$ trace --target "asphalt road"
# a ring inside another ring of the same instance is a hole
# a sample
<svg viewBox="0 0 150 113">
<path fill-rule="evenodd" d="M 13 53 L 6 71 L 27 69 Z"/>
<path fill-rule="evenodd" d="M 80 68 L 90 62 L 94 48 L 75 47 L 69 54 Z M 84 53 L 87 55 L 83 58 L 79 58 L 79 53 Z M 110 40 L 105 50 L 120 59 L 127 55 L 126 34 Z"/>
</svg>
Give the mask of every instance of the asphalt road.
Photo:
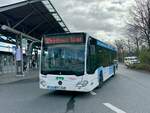
<svg viewBox="0 0 150 113">
<path fill-rule="evenodd" d="M 150 113 L 150 73 L 135 71 L 127 69 L 122 65 L 120 65 L 116 76 L 106 81 L 102 88 L 94 90 L 94 92 L 86 93 L 64 92 L 57 91 L 55 92 L 50 92 L 46 90 L 43 90 L 39 89 L 38 82 L 33 80 L 29 81 L 22 81 L 15 83 L 10 84 L 0 85 L 0 113 Z"/>
</svg>

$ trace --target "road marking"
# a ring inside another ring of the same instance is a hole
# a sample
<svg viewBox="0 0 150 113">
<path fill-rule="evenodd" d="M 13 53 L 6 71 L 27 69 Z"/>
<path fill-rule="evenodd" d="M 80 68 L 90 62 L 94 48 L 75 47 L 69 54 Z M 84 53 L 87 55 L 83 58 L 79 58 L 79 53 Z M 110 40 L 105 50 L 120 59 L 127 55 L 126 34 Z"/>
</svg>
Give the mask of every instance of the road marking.
<svg viewBox="0 0 150 113">
<path fill-rule="evenodd" d="M 97 94 L 93 91 L 91 91 L 90 94 L 94 96 Z"/>
<path fill-rule="evenodd" d="M 114 111 L 117 113 L 126 113 L 126 112 L 116 107 L 109 103 L 103 103 L 105 106 Z"/>
</svg>

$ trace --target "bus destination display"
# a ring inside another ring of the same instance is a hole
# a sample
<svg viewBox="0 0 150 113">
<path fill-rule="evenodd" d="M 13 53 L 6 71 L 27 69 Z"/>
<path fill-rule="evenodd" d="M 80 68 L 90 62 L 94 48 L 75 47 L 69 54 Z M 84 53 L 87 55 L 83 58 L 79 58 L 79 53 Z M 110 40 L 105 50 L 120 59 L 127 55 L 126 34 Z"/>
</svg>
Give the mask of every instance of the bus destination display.
<svg viewBox="0 0 150 113">
<path fill-rule="evenodd" d="M 67 43 L 82 43 L 83 41 L 84 40 L 80 37 L 59 37 L 61 38 L 57 37 L 47 37 L 45 38 L 44 39 L 44 43 L 47 44 L 54 44 Z"/>
</svg>

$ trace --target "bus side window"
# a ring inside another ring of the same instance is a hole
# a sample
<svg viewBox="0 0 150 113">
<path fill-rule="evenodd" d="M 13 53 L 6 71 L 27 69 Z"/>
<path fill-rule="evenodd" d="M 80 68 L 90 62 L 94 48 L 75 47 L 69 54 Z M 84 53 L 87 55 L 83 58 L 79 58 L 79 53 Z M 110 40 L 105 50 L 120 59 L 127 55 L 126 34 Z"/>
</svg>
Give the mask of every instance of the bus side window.
<svg viewBox="0 0 150 113">
<path fill-rule="evenodd" d="M 110 55 L 109 51 L 105 48 L 101 47 L 101 51 L 102 51 L 100 55 L 101 61 L 102 66 L 106 67 L 109 66 L 110 62 Z"/>
<path fill-rule="evenodd" d="M 110 51 L 110 65 L 112 65 L 116 62 L 113 61 L 116 59 L 116 53 L 114 51 Z"/>
</svg>

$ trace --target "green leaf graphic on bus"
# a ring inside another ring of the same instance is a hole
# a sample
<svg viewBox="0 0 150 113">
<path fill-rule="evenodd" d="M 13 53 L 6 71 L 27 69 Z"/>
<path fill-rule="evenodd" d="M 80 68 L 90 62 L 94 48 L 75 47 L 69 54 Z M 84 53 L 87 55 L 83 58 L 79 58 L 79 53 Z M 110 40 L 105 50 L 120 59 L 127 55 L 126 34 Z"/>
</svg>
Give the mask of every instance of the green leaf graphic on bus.
<svg viewBox="0 0 150 113">
<path fill-rule="evenodd" d="M 64 77 L 56 77 L 56 80 L 64 80 Z"/>
</svg>

